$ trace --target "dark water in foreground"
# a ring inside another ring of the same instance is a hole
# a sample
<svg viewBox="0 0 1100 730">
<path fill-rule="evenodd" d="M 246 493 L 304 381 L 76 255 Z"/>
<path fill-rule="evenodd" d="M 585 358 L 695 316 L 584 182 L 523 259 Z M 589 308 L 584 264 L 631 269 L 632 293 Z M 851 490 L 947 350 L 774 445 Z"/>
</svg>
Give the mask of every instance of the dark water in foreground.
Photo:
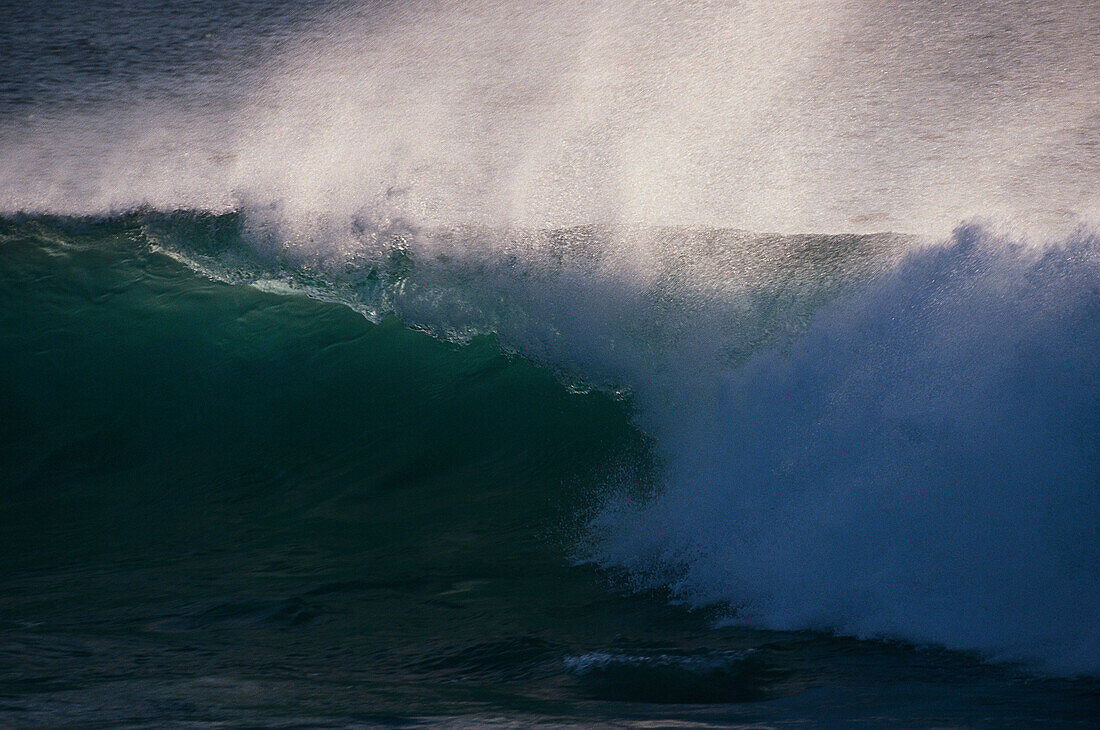
<svg viewBox="0 0 1100 730">
<path fill-rule="evenodd" d="M 639 722 L 654 719 L 774 726 L 1090 726 L 1100 710 L 1096 681 L 1047 678 L 934 648 L 712 625 L 712 613 L 669 606 L 663 593 L 632 595 L 617 588 L 614 576 L 571 565 L 572 544 L 596 475 L 653 463 L 653 446 L 631 423 L 631 403 L 600 391 L 581 393 L 484 337 L 456 346 L 410 330 L 389 318 L 376 326 L 345 306 L 210 281 L 149 247 L 141 216 L 103 221 L 9 220 L 0 231 L 0 456 L 4 510 L 0 539 L 0 720 L 13 726 L 372 726 L 432 721 L 458 724 Z"/>
</svg>

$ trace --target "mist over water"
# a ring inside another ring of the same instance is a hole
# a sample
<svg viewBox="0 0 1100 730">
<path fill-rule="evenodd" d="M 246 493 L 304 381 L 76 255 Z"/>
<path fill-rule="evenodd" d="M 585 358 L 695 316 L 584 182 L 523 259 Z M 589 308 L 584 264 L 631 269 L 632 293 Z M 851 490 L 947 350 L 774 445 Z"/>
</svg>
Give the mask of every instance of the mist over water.
<svg viewBox="0 0 1100 730">
<path fill-rule="evenodd" d="M 186 48 L 173 66 L 158 65 L 155 47 L 112 51 L 118 32 L 83 40 L 147 70 L 122 75 L 109 63 L 38 101 L 31 81 L 5 97 L 0 125 L 0 213 L 106 216 L 132 210 L 230 214 L 231 245 L 181 237 L 170 216 L 148 215 L 141 231 L 152 244 L 214 278 L 263 286 L 285 285 L 461 343 L 486 333 L 542 366 L 631 393 L 636 422 L 658 444 L 658 494 L 640 501 L 604 483 L 576 557 L 628 575 L 639 587 L 664 586 L 691 606 L 722 606 L 732 622 L 929 642 L 1064 674 L 1100 672 L 1100 508 L 1096 487 L 1100 473 L 1100 245 L 1089 221 L 1100 209 L 1100 5 L 1094 2 L 629 2 L 590 3 L 419 2 L 334 5 L 312 16 L 277 17 L 259 40 L 230 28 L 174 29 Z"/>
<path fill-rule="evenodd" d="M 467 223 L 508 226 L 703 224 L 786 232 L 898 231 L 945 234 L 959 221 L 977 214 L 1011 217 L 1017 226 L 1062 227 L 1095 211 L 1100 63 L 1091 51 L 1100 36 L 1100 11 L 1090 2 L 1049 3 L 707 2 L 496 3 L 427 2 L 338 5 L 311 21 L 275 18 L 267 45 L 249 41 L 238 28 L 217 28 L 177 46 L 174 53 L 195 68 L 169 85 L 148 81 L 166 70 L 138 52 L 149 73 L 105 74 L 83 80 L 85 94 L 39 109 L 32 103 L 2 127 L 0 170 L 10 182 L 0 197 L 2 210 L 93 213 L 142 206 L 220 210 L 275 207 L 291 227 L 348 217 L 400 218 L 422 226 Z M 212 35 L 226 35 L 221 62 L 204 55 Z"/>
</svg>

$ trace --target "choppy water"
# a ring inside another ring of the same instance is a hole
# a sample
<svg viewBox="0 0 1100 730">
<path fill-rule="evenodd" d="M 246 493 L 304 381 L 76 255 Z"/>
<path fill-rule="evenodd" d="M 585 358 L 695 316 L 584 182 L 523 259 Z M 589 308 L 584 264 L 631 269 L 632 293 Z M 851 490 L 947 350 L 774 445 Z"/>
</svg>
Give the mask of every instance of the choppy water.
<svg viewBox="0 0 1100 730">
<path fill-rule="evenodd" d="M 0 720 L 14 726 L 325 726 L 645 723 L 649 720 L 773 726 L 1091 726 L 1100 698 L 1100 239 L 1091 223 L 1098 197 L 1097 13 L 1095 5 L 807 3 L 527 5 L 210 3 L 13 6 L 5 15 L 0 112 Z"/>
</svg>

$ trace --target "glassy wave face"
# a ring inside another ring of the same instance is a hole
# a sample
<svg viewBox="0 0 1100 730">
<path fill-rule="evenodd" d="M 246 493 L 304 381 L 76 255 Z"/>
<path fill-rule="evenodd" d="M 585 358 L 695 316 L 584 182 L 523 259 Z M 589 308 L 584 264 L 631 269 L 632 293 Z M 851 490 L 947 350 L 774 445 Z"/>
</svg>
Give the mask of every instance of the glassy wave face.
<svg viewBox="0 0 1100 730">
<path fill-rule="evenodd" d="M 929 725 L 1089 724 L 1100 708 L 1100 236 L 1096 227 L 1100 101 L 1100 15 L 1095 3 L 1031 4 L 774 3 L 584 4 L 337 3 L 308 11 L 289 3 L 191 3 L 177 16 L 143 3 L 105 5 L 102 13 L 16 6 L 0 101 L 0 562 L 4 716 L 16 724 L 80 724 L 93 712 L 123 725 L 162 721 L 364 725 L 427 719 L 482 724 L 500 712 L 518 722 L 678 719 L 706 722 Z"/>
</svg>

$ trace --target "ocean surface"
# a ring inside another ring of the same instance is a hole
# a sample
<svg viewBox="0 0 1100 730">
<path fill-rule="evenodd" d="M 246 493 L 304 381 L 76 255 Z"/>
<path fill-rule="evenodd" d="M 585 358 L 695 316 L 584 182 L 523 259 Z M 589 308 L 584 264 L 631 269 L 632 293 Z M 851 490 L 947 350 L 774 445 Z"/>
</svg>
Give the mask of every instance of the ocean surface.
<svg viewBox="0 0 1100 730">
<path fill-rule="evenodd" d="M 1100 713 L 1100 48 L 1100 6 L 1093 2 L 855 2 L 351 2 L 94 0 L 5 4 L 0 13 L 0 727 L 567 727 L 925 728 L 1096 727 Z"/>
</svg>

